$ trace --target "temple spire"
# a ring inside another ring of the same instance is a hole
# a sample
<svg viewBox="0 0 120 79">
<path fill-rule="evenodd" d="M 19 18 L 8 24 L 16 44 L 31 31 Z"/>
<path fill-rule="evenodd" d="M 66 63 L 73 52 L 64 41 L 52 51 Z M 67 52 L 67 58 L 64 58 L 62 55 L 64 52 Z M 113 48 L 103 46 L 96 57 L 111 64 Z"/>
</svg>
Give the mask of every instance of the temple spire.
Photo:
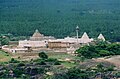
<svg viewBox="0 0 120 79">
<path fill-rule="evenodd" d="M 85 31 L 83 35 L 81 38 L 82 39 L 89 39 L 89 37 Z"/>
<path fill-rule="evenodd" d="M 42 36 L 38 30 L 39 29 L 36 29 L 32 37 L 41 37 Z"/>
<path fill-rule="evenodd" d="M 37 34 L 39 32 L 37 28 L 35 31 Z"/>
<path fill-rule="evenodd" d="M 98 39 L 105 41 L 105 39 L 103 35 L 101 33 L 98 37 Z"/>
<path fill-rule="evenodd" d="M 85 31 L 83 35 L 81 38 L 81 42 L 83 43 L 87 43 L 91 42 L 90 38 L 89 37 Z"/>
<path fill-rule="evenodd" d="M 30 36 L 30 40 L 33 41 L 38 41 L 42 39 L 43 39 L 43 35 L 41 34 L 40 33 L 37 29 L 36 29 L 33 35 L 32 36 L 31 38 Z"/>
</svg>

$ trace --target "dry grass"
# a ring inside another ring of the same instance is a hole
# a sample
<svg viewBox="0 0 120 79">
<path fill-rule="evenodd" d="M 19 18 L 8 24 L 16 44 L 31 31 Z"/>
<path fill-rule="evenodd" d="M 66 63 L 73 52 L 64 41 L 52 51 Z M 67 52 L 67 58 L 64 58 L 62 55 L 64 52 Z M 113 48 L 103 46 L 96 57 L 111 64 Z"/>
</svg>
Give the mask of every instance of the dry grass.
<svg viewBox="0 0 120 79">
<path fill-rule="evenodd" d="M 0 62 L 6 62 L 10 61 L 11 57 L 9 54 L 2 51 L 0 51 Z"/>
<path fill-rule="evenodd" d="M 108 61 L 112 63 L 118 67 L 120 68 L 120 55 L 116 56 L 112 56 L 111 58 L 105 59 Z"/>
</svg>

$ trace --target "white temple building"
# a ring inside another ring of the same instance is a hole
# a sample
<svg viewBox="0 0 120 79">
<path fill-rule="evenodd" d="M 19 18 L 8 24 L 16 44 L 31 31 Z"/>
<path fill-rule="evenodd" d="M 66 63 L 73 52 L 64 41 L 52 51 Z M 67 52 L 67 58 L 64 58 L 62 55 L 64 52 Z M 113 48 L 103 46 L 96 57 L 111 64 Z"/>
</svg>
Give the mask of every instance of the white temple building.
<svg viewBox="0 0 120 79">
<path fill-rule="evenodd" d="M 49 46 L 50 47 L 58 47 L 56 46 L 61 47 L 71 47 L 69 46 L 77 43 L 82 44 L 87 44 L 93 41 L 93 40 L 94 39 L 90 38 L 89 37 L 85 31 L 81 38 L 70 37 L 66 37 L 63 39 L 56 39 L 53 37 L 49 36 L 45 36 L 41 34 L 40 34 L 38 30 L 36 30 L 32 37 L 31 36 L 29 40 L 20 40 L 19 43 L 18 47 L 24 48 L 25 47 L 30 47 L 34 48 L 45 47 Z"/>
<path fill-rule="evenodd" d="M 101 33 L 98 37 L 98 39 L 105 41 L 105 39 L 103 35 Z"/>
<path fill-rule="evenodd" d="M 65 39 L 61 39 L 49 40 L 49 42 L 64 42 L 73 43 L 77 43 L 78 40 L 78 43 L 89 43 L 93 41 L 93 40 L 94 39 L 90 38 L 89 37 L 85 31 L 81 38 L 78 38 L 78 39 L 74 37 L 68 37 L 70 36 L 63 38 Z"/>
<path fill-rule="evenodd" d="M 91 40 L 85 31 L 84 33 L 80 40 L 80 43 L 89 43 L 93 41 L 92 37 Z"/>
<path fill-rule="evenodd" d="M 24 41 L 19 41 L 19 46 L 17 47 L 34 47 L 32 48 L 37 47 L 35 48 L 40 47 L 46 47 L 46 41 L 42 40 L 44 41 L 36 41 L 26 40 L 22 40 Z"/>
<path fill-rule="evenodd" d="M 48 42 L 48 40 L 52 40 L 56 38 L 52 37 L 53 36 L 45 36 L 42 34 L 40 34 L 38 30 L 36 30 L 32 37 L 31 36 L 29 40 L 20 40 L 19 43 L 18 47 L 23 47 L 21 48 L 26 47 L 38 48 L 41 47 L 46 47 L 46 45 Z"/>
</svg>

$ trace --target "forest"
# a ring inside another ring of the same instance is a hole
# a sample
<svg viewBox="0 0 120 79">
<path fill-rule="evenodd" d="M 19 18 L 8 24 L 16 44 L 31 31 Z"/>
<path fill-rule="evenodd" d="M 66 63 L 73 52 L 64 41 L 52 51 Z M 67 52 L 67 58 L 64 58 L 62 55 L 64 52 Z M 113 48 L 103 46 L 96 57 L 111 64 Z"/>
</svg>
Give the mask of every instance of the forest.
<svg viewBox="0 0 120 79">
<path fill-rule="evenodd" d="M 75 36 L 75 27 L 78 25 L 80 27 L 79 34 L 80 38 L 83 33 L 83 32 L 87 32 L 90 37 L 94 38 L 97 37 L 101 32 L 105 37 L 106 39 L 113 42 L 120 41 L 120 31 L 119 33 L 120 27 L 120 1 L 118 0 L 0 0 L 0 34 L 7 34 L 9 33 L 15 36 L 28 36 L 32 35 L 36 28 L 37 29 L 42 33 L 42 34 L 56 37 L 57 38 L 62 38 L 66 36 Z"/>
</svg>

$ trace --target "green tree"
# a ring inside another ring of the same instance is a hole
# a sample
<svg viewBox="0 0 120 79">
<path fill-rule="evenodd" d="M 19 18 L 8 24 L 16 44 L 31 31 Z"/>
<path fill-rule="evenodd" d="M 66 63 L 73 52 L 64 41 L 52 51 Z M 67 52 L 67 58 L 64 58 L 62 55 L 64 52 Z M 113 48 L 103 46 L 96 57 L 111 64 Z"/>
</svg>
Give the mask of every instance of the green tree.
<svg viewBox="0 0 120 79">
<path fill-rule="evenodd" d="M 23 70 L 15 68 L 13 71 L 16 77 L 22 77 L 20 76 L 26 72 L 22 69 Z"/>
<path fill-rule="evenodd" d="M 116 44 L 112 43 L 113 44 L 103 44 L 93 45 L 95 46 L 91 45 L 89 46 L 85 46 L 83 47 L 78 49 L 77 52 L 77 53 L 79 57 L 84 56 L 86 58 L 92 58 L 101 57 L 113 55 L 120 55 L 120 44 Z"/>
<path fill-rule="evenodd" d="M 10 63 L 19 63 L 21 61 L 16 60 L 13 58 L 11 58 Z"/>
<path fill-rule="evenodd" d="M 80 59 L 81 62 L 84 62 L 85 61 L 85 57 L 83 56 L 81 56 Z"/>
<path fill-rule="evenodd" d="M 0 39 L 1 41 L 1 45 L 8 45 L 9 43 L 9 38 L 5 37 L 7 38 L 2 38 Z"/>
<path fill-rule="evenodd" d="M 103 72 L 104 71 L 104 67 L 101 63 L 97 65 L 97 72 Z"/>
<path fill-rule="evenodd" d="M 84 71 L 80 70 L 82 69 L 74 68 L 72 68 L 68 70 L 67 74 L 69 78 L 70 79 L 87 79 L 88 78 L 88 74 Z"/>
<path fill-rule="evenodd" d="M 99 52 L 100 56 L 109 56 L 110 54 L 110 52 L 106 50 L 100 50 Z"/>
<path fill-rule="evenodd" d="M 40 58 L 43 59 L 48 59 L 48 55 L 44 52 L 40 52 L 39 55 Z"/>
</svg>

